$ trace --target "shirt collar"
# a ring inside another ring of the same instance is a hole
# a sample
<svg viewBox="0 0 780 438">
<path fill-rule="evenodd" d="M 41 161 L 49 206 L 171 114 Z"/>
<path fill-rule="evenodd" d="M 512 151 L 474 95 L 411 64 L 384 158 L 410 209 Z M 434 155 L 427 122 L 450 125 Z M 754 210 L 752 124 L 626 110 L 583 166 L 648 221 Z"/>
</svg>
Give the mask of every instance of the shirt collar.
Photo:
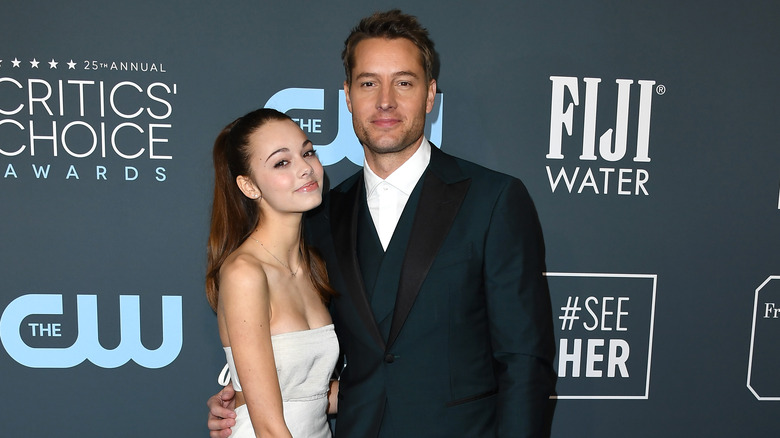
<svg viewBox="0 0 780 438">
<path fill-rule="evenodd" d="M 369 198 L 382 181 L 386 182 L 405 194 L 409 196 L 425 171 L 430 161 L 431 151 L 431 145 L 424 136 L 421 145 L 413 155 L 397 169 L 393 172 L 384 180 L 375 174 L 368 164 L 364 162 L 363 171 L 367 194 Z"/>
</svg>

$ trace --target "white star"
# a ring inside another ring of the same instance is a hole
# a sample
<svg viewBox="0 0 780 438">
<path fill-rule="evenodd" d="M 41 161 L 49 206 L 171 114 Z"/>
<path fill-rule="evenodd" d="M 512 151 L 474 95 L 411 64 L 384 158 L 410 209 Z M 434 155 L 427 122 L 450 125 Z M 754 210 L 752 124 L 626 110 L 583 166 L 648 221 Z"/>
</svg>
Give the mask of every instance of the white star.
<svg viewBox="0 0 780 438">
<path fill-rule="evenodd" d="M 14 69 L 15 68 L 19 68 L 20 66 L 21 61 L 20 61 L 16 58 L 15 57 L 13 61 L 12 61 Z"/>
<path fill-rule="evenodd" d="M 30 60 L 31 66 L 31 68 L 38 68 L 39 61 L 38 61 L 34 58 L 31 62 Z"/>
<path fill-rule="evenodd" d="M 67 64 L 69 69 L 75 69 L 76 63 L 72 61 L 72 58 Z"/>
<path fill-rule="evenodd" d="M 2 65 L 2 60 L 0 60 L 0 68 Z"/>
<path fill-rule="evenodd" d="M 49 62 L 48 63 L 50 67 L 50 69 L 55 69 L 57 68 L 58 62 L 57 62 L 52 58 L 53 59 Z"/>
</svg>

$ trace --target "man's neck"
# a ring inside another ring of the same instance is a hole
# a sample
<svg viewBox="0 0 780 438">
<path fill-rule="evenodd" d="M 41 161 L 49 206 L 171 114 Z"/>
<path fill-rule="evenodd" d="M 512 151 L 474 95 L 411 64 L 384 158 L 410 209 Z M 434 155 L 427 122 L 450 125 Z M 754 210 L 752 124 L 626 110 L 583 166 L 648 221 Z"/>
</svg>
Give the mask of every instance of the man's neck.
<svg viewBox="0 0 780 438">
<path fill-rule="evenodd" d="M 412 145 L 398 152 L 382 154 L 374 154 L 364 147 L 365 159 L 365 164 L 378 176 L 384 180 L 388 177 L 412 157 L 422 144 L 423 139 L 422 137 Z"/>
</svg>

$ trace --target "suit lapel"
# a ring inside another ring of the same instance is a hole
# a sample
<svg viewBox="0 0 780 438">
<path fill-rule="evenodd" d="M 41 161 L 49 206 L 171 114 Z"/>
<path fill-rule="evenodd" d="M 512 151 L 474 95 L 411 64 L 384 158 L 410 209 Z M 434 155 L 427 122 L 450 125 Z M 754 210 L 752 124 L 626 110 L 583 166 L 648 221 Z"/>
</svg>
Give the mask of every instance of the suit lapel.
<svg viewBox="0 0 780 438">
<path fill-rule="evenodd" d="M 338 262 L 345 284 L 346 291 L 357 312 L 360 319 L 366 327 L 370 335 L 384 351 L 385 343 L 368 302 L 357 257 L 357 236 L 359 197 L 363 195 L 363 178 L 361 174 L 347 192 L 331 192 L 331 229 Z"/>
<path fill-rule="evenodd" d="M 448 234 L 470 185 L 470 180 L 463 177 L 456 163 L 452 157 L 443 153 L 434 147 L 432 148 L 431 161 L 425 175 L 421 194 L 400 276 L 400 280 L 391 327 L 387 343 L 388 348 L 393 344 L 403 326 L 438 251 Z"/>
</svg>

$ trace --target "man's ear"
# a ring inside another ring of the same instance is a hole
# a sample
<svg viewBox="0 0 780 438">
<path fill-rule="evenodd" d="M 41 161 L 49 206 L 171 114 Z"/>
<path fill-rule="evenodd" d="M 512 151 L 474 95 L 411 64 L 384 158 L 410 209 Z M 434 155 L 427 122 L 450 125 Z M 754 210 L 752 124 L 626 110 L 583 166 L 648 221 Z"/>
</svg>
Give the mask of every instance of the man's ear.
<svg viewBox="0 0 780 438">
<path fill-rule="evenodd" d="M 349 112 L 352 113 L 352 109 L 350 96 L 349 91 L 350 87 L 346 80 L 345 80 L 343 84 L 344 94 L 345 94 L 346 102 Z"/>
<path fill-rule="evenodd" d="M 431 79 L 428 88 L 426 103 L 426 113 L 430 113 L 432 111 L 435 100 L 436 91 L 437 87 L 436 79 Z"/>
</svg>

